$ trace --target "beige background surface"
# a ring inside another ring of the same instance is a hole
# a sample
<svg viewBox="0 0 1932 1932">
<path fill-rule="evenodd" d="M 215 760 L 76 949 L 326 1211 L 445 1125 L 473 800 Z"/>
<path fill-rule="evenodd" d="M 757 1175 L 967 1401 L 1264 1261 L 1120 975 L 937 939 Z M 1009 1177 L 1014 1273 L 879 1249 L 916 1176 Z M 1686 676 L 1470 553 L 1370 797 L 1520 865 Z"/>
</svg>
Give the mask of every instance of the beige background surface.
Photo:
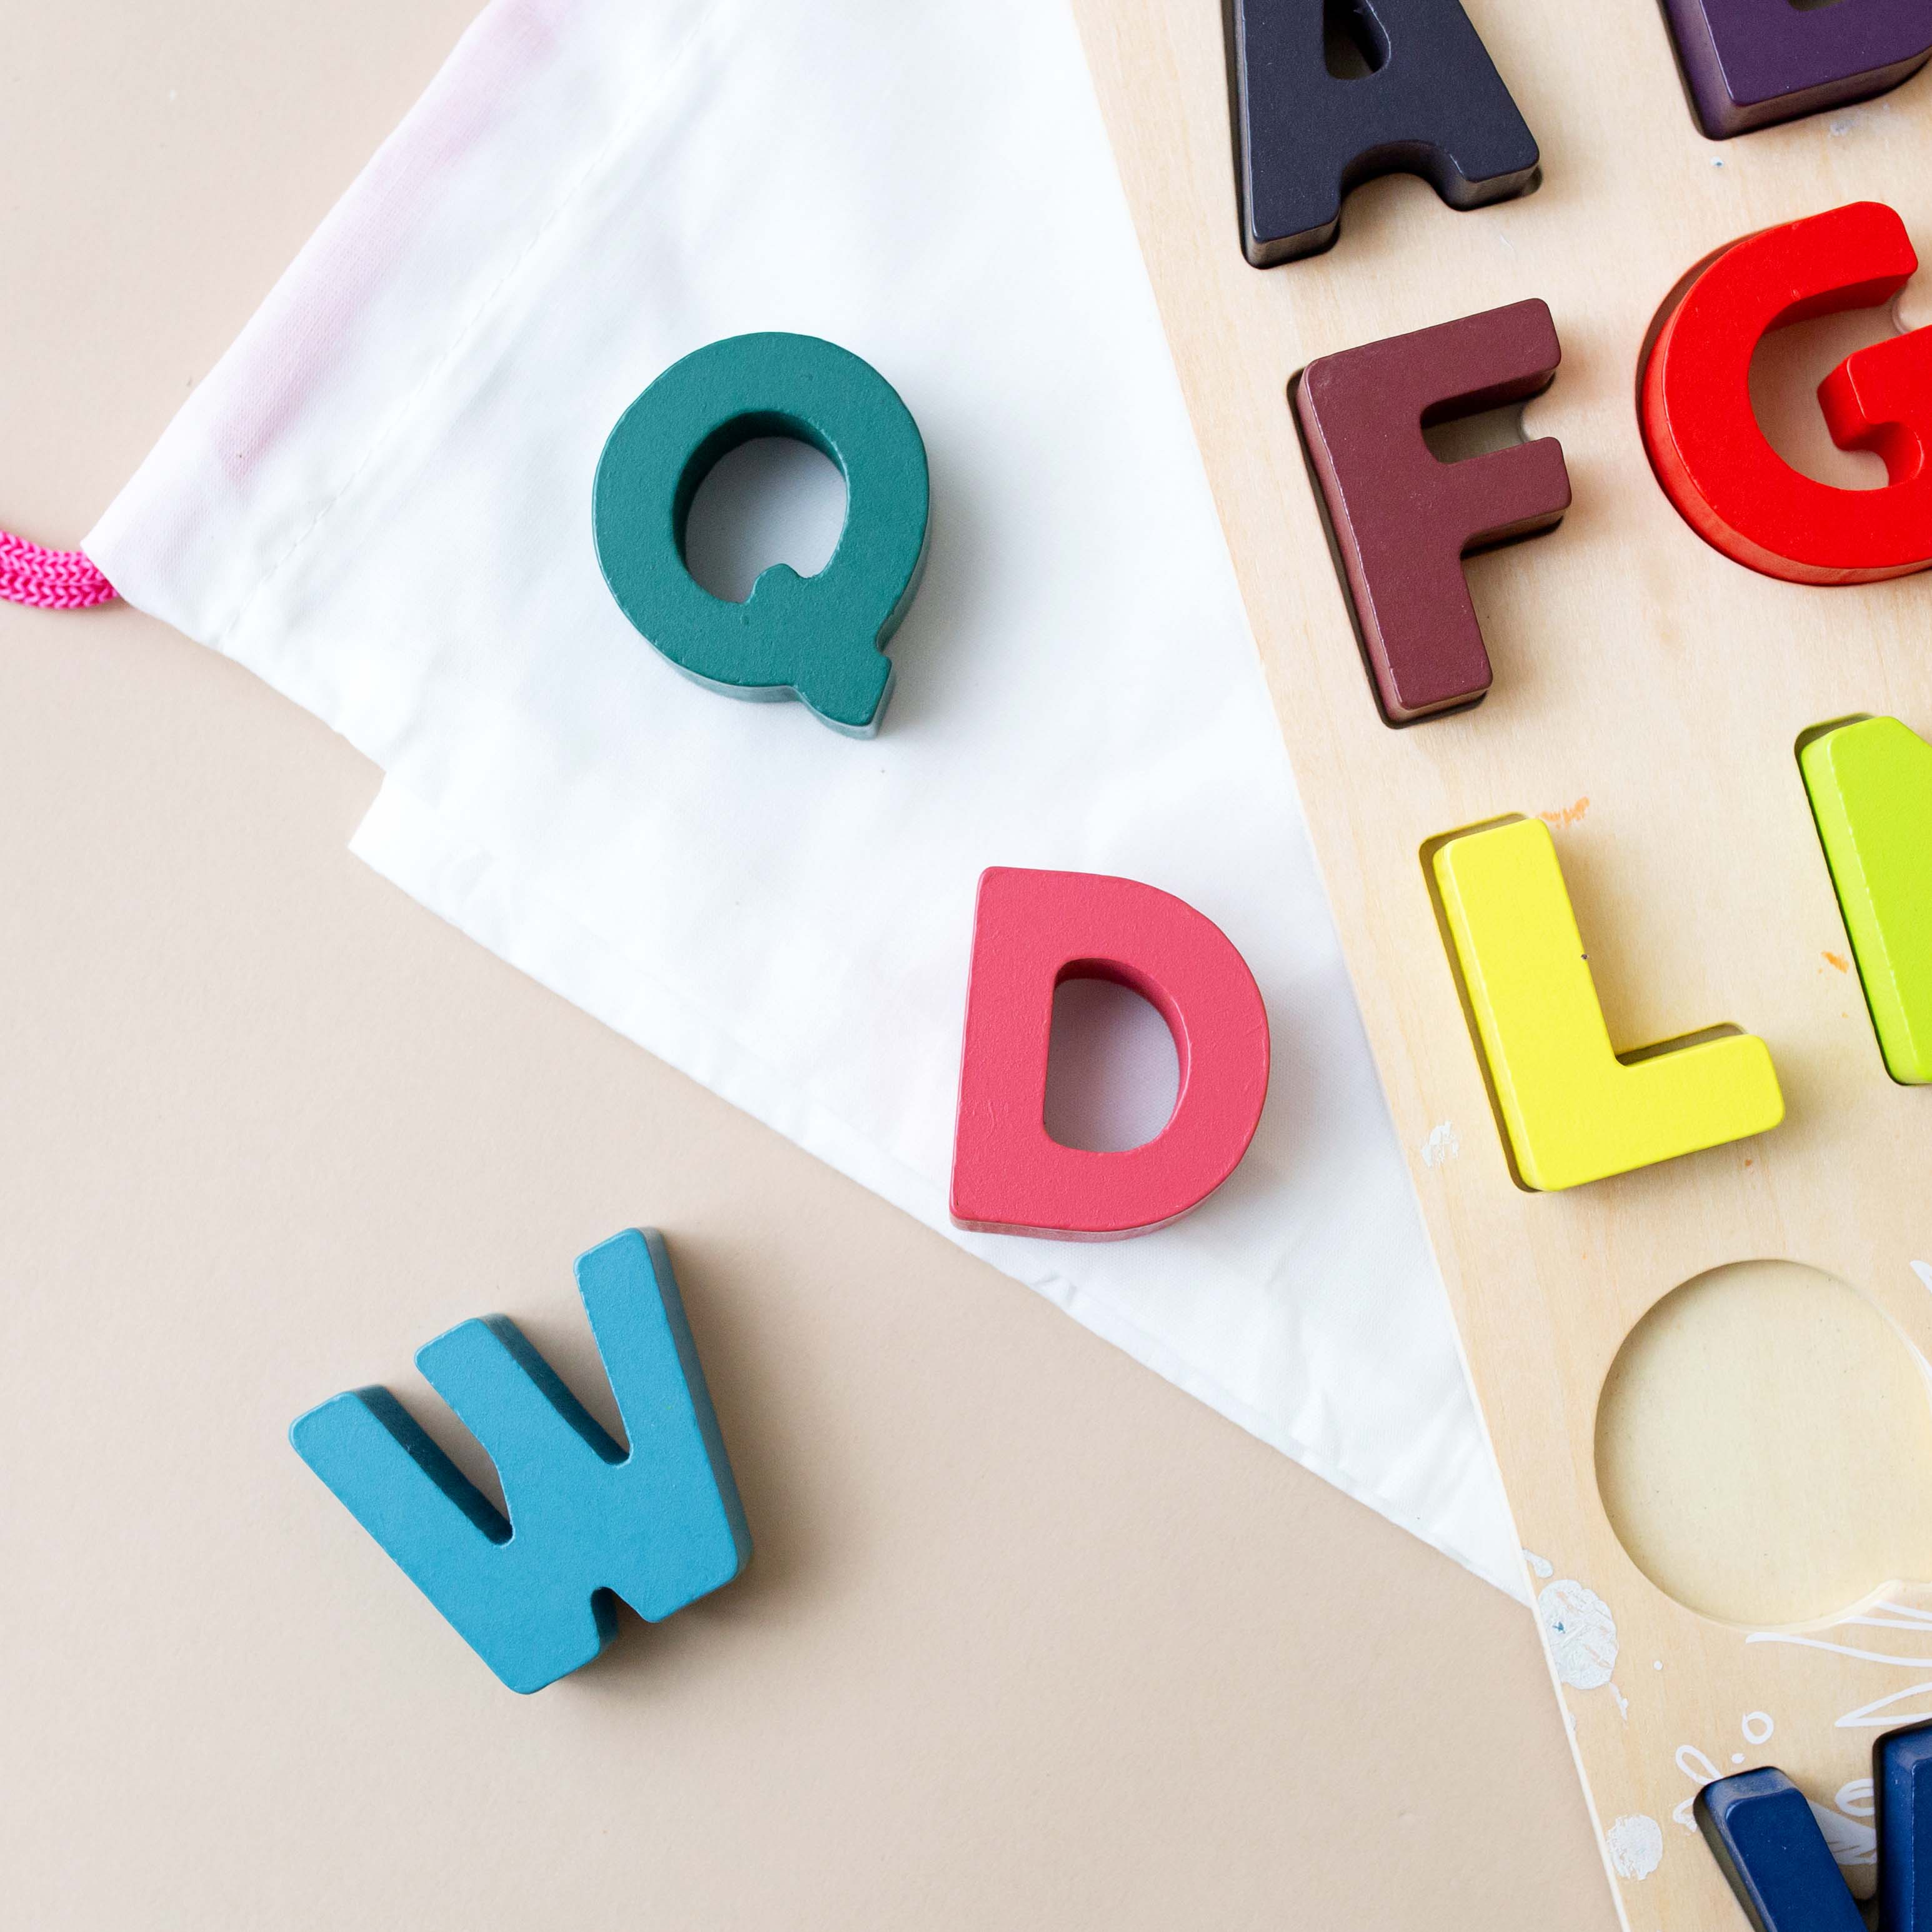
<svg viewBox="0 0 1932 1932">
<path fill-rule="evenodd" d="M 344 844 L 378 784 L 373 766 L 245 674 L 126 610 L 70 616 L 0 610 L 0 1919 L 26 1928 L 1609 1928 L 1612 1912 L 1530 1618 L 1522 1610 L 445 928 L 347 856 Z M 0 0 L 0 164 L 8 278 L 0 313 L 0 524 L 58 543 L 76 541 L 455 39 L 471 0 Z M 360 1381 L 417 1392 L 412 1348 L 464 1316 L 506 1310 L 608 1414 L 568 1268 L 576 1251 L 638 1222 L 668 1232 L 758 1544 L 742 1583 L 656 1630 L 630 1619 L 601 1661 L 533 1700 L 506 1694 L 307 1473 L 283 1439 L 300 1408 Z"/>
</svg>

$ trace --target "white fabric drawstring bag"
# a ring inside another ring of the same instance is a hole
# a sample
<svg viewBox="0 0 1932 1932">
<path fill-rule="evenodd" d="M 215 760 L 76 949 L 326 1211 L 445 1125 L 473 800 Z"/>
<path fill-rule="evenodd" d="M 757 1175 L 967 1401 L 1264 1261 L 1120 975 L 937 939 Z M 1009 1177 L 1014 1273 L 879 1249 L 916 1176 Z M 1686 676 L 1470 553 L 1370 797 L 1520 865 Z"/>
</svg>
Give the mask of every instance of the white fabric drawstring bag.
<svg viewBox="0 0 1932 1932">
<path fill-rule="evenodd" d="M 87 552 L 130 601 L 240 662 L 344 734 L 388 775 L 355 849 L 404 890 L 511 962 L 1010 1275 L 1262 1438 L 1508 1589 L 1523 1589 L 1509 1520 L 1344 971 L 1270 706 L 1070 20 L 1039 0 L 496 0 L 87 542 Z M 591 484 L 602 443 L 626 406 L 671 362 L 712 339 L 759 329 L 824 335 L 871 362 L 908 402 L 930 453 L 934 522 L 926 583 L 893 645 L 897 692 L 877 740 L 836 736 L 798 705 L 739 703 L 686 681 L 629 628 L 602 581 L 591 535 Z M 1096 1246 L 960 1234 L 945 1213 L 953 1101 L 976 879 L 991 864 L 1119 873 L 1180 895 L 1242 950 L 1269 1005 L 1276 1072 L 1260 1134 L 1235 1178 L 1194 1216 L 1144 1239 Z"/>
</svg>

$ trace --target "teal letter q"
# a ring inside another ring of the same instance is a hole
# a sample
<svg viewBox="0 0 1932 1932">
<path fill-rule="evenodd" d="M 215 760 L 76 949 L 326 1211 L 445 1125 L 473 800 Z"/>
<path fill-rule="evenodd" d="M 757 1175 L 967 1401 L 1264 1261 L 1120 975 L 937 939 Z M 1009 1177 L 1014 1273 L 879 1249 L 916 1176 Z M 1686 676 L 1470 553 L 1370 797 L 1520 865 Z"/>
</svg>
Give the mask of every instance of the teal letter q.
<svg viewBox="0 0 1932 1932">
<path fill-rule="evenodd" d="M 795 695 L 835 730 L 863 738 L 876 734 L 891 692 L 894 670 L 884 650 L 915 596 L 925 562 L 929 518 L 929 482 L 925 446 L 914 419 L 894 388 L 861 358 L 820 338 L 761 332 L 720 340 L 683 357 L 651 383 L 619 421 L 602 452 L 594 487 L 595 542 L 603 575 L 620 610 L 657 651 L 693 680 L 735 697 L 767 700 Z M 694 581 L 684 562 L 686 520 L 698 488 L 720 458 L 746 441 L 777 435 L 814 446 L 839 466 L 846 482 L 848 511 L 837 548 L 822 572 L 808 579 L 782 563 L 764 571 L 742 604 L 719 599 Z"/>
</svg>

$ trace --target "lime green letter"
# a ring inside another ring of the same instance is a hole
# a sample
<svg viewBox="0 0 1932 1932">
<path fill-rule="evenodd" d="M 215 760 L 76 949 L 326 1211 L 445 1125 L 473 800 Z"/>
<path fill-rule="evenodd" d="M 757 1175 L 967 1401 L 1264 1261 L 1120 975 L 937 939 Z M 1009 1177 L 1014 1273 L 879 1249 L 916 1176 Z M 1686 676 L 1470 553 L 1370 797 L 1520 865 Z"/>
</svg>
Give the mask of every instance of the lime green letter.
<svg viewBox="0 0 1932 1932">
<path fill-rule="evenodd" d="M 1932 1084 L 1932 747 L 1896 718 L 1870 716 L 1826 729 L 1802 744 L 1800 766 L 1886 1064 L 1894 1080 L 1907 1084 Z"/>
</svg>

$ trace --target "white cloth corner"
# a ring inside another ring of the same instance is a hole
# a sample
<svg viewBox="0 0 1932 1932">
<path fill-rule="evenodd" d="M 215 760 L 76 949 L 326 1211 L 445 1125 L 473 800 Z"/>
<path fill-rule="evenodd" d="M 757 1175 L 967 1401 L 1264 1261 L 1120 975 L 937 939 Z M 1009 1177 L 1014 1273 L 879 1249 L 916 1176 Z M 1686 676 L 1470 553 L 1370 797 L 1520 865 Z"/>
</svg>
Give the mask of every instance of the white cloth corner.
<svg viewBox="0 0 1932 1932">
<path fill-rule="evenodd" d="M 409 893 L 514 964 L 1012 1276 L 1255 1434 L 1516 1595 L 1524 1589 L 1509 1517 L 1361 1028 L 1234 584 L 1070 20 L 1040 0 L 496 0 L 88 540 L 87 550 L 130 600 L 242 662 L 347 736 L 388 775 L 355 849 Z M 893 646 L 898 686 L 880 737 L 855 743 L 791 705 L 739 704 L 683 680 L 628 628 L 602 584 L 590 534 L 590 479 L 619 413 L 671 360 L 716 337 L 765 328 L 823 334 L 870 360 L 904 396 L 927 441 L 934 479 L 933 547 L 924 588 Z M 1247 1162 L 1202 1210 L 1154 1236 L 1098 1246 L 963 1234 L 946 1221 L 946 1184 L 974 885 L 989 863 L 1118 872 L 1179 894 L 1241 948 L 1268 1000 L 1276 1054 L 1270 1103 Z"/>
</svg>

